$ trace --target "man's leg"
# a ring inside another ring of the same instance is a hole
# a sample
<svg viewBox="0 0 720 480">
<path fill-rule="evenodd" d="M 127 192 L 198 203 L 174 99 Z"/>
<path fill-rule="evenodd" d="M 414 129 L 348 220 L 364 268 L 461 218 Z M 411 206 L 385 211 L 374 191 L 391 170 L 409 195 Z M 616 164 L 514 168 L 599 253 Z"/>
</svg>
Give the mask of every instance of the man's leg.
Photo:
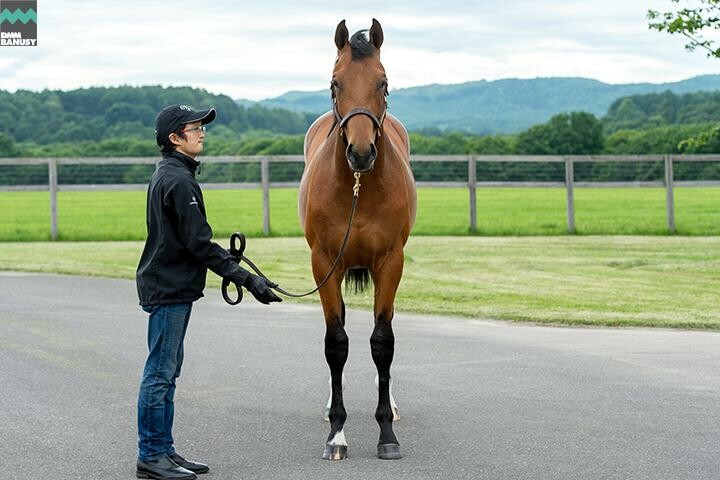
<svg viewBox="0 0 720 480">
<path fill-rule="evenodd" d="M 171 405 L 174 392 L 175 377 L 179 370 L 178 360 L 182 361 L 181 351 L 192 303 L 143 307 L 150 314 L 148 326 L 148 344 L 149 352 L 144 371 L 138 398 L 138 459 L 145 461 L 155 460 L 169 453 L 167 442 L 169 438 L 172 443 L 171 433 L 165 430 L 172 427 L 173 408 L 168 406 L 168 398 Z"/>
<path fill-rule="evenodd" d="M 174 397 L 176 386 L 176 380 L 180 375 L 182 365 L 184 357 L 184 340 L 190 318 L 191 308 L 188 308 L 180 341 L 180 345 L 177 354 L 176 365 L 177 365 L 175 373 L 170 383 L 166 396 L 164 417 L 165 419 L 165 449 L 169 455 L 175 454 L 174 443 L 172 433 L 174 414 Z"/>
</svg>

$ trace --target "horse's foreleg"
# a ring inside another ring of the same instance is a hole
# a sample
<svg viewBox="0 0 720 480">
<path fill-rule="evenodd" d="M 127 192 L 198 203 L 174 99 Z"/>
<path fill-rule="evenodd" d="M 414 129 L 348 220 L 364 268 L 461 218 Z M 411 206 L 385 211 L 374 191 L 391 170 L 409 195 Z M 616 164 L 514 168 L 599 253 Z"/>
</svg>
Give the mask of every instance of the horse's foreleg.
<svg viewBox="0 0 720 480">
<path fill-rule="evenodd" d="M 324 420 L 330 422 L 329 416 L 330 408 L 331 408 L 333 395 L 332 394 L 332 375 L 328 379 L 328 384 L 330 392 L 326 405 L 324 417 Z M 343 372 L 342 377 L 342 388 L 344 393 L 345 388 L 347 384 L 347 377 Z"/>
<path fill-rule="evenodd" d="M 347 457 L 347 442 L 343 430 L 346 417 L 346 411 L 343 403 L 342 386 L 343 369 L 348 357 L 348 337 L 345 331 L 345 310 L 340 290 L 340 285 L 342 278 L 342 272 L 336 272 L 320 290 L 320 294 L 326 323 L 325 346 L 325 357 L 330 370 L 330 380 L 331 394 L 328 415 L 331 427 L 323 453 L 323 458 L 330 460 L 341 460 Z M 313 272 L 317 282 L 320 282 L 330 267 L 326 260 L 313 256 Z"/>
<path fill-rule="evenodd" d="M 400 419 L 399 409 L 393 395 L 392 390 L 393 380 L 391 376 L 389 384 L 389 395 L 390 403 L 393 415 L 393 421 L 399 421 Z M 379 391 L 379 376 L 380 375 L 376 374 L 375 379 L 375 383 L 376 391 L 380 392 Z M 345 378 L 343 381 L 345 382 Z"/>
<path fill-rule="evenodd" d="M 331 401 L 328 415 L 331 427 L 323 454 L 323 459 L 338 460 L 346 458 L 347 454 L 347 442 L 343 430 L 346 417 L 346 411 L 343 403 L 342 386 L 342 373 L 348 354 L 348 338 L 343 325 L 339 322 L 332 322 L 327 325 L 325 340 L 325 356 L 331 373 Z"/>
<path fill-rule="evenodd" d="M 372 357 L 377 369 L 378 381 L 378 404 L 375 416 L 380 428 L 380 433 L 378 445 L 378 457 L 382 459 L 397 459 L 401 458 L 399 443 L 393 429 L 392 424 L 394 415 L 391 402 L 390 385 L 391 378 L 390 369 L 394 354 L 394 336 L 392 326 L 395 294 L 402 274 L 403 260 L 402 249 L 387 255 L 382 264 L 372 271 L 375 285 L 375 325 L 370 341 Z"/>
</svg>

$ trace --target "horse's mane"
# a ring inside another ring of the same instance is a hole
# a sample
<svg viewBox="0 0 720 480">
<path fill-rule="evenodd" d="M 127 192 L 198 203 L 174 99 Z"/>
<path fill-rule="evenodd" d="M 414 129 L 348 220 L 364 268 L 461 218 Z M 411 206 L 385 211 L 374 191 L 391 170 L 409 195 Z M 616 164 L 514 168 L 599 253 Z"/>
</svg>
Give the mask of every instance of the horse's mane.
<svg viewBox="0 0 720 480">
<path fill-rule="evenodd" d="M 375 55 L 376 48 L 370 43 L 365 35 L 365 33 L 369 30 L 365 29 L 356 32 L 350 39 L 352 60 L 356 60 Z"/>
</svg>

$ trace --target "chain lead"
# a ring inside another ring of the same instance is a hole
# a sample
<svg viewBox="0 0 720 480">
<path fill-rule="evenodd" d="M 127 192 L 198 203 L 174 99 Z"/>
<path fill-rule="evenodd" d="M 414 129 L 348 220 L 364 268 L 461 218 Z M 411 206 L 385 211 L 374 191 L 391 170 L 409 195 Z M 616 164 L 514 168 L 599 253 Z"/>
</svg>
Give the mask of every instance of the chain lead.
<svg viewBox="0 0 720 480">
<path fill-rule="evenodd" d="M 355 184 L 353 188 L 353 195 L 354 197 L 358 197 L 361 184 L 360 183 L 360 179 L 361 173 L 355 171 L 354 176 L 355 180 Z"/>
</svg>

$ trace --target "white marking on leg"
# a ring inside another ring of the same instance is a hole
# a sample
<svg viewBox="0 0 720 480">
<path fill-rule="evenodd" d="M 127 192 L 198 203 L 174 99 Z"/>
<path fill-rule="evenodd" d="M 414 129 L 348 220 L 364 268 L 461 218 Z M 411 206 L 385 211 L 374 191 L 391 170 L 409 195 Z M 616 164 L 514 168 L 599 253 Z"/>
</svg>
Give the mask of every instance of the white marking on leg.
<svg viewBox="0 0 720 480">
<path fill-rule="evenodd" d="M 398 421 L 400 418 L 399 409 L 395 401 L 394 397 L 392 393 L 392 388 L 393 380 L 391 376 L 389 383 L 389 394 L 391 407 L 393 414 L 393 421 Z M 375 382 L 376 391 L 379 391 L 379 374 L 376 373 L 374 382 Z"/>
<path fill-rule="evenodd" d="M 329 422 L 329 412 L 331 407 L 332 401 L 332 378 L 330 375 L 328 382 L 330 392 L 329 395 L 325 410 L 324 420 Z M 342 391 L 345 392 L 345 387 L 347 382 L 345 374 L 343 372 L 342 377 Z"/>
<path fill-rule="evenodd" d="M 330 392 L 329 393 L 329 397 L 326 406 L 326 413 L 325 418 L 328 422 L 329 421 L 328 414 L 331 406 L 332 398 L 332 379 L 333 378 L 329 377 L 328 382 Z"/>
<path fill-rule="evenodd" d="M 398 421 L 400 418 L 399 409 L 393 396 L 392 391 L 393 380 L 391 377 L 389 387 L 389 394 L 391 406 L 393 414 L 393 421 Z"/>
<path fill-rule="evenodd" d="M 341 430 L 336 433 L 333 438 L 328 444 L 329 445 L 335 446 L 339 445 L 343 446 L 347 446 L 346 436 L 345 438 L 344 430 L 341 429 Z"/>
</svg>

